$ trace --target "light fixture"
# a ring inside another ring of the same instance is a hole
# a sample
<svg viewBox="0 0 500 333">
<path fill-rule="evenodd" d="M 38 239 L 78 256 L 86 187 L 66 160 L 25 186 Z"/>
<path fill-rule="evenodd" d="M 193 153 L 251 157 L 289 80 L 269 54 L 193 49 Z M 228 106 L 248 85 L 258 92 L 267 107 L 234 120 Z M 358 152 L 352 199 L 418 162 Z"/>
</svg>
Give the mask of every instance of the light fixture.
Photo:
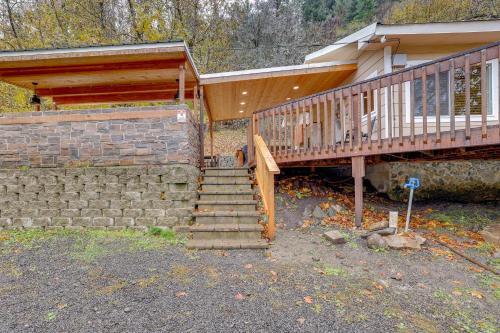
<svg viewBox="0 0 500 333">
<path fill-rule="evenodd" d="M 30 99 L 30 101 L 29 101 L 31 105 L 41 105 L 41 101 L 40 97 L 36 94 L 36 87 L 38 84 L 37 82 L 33 82 L 34 90 L 34 94 L 33 95 Z"/>
<path fill-rule="evenodd" d="M 249 93 L 246 91 L 244 91 L 243 90 L 242 95 L 246 95 Z"/>
<path fill-rule="evenodd" d="M 292 98 L 288 97 L 286 99 L 287 101 L 291 99 Z"/>
<path fill-rule="evenodd" d="M 239 113 L 243 113 L 245 111 L 241 110 L 240 109 Z"/>
<path fill-rule="evenodd" d="M 247 103 L 243 102 L 240 102 L 240 105 L 245 105 Z"/>
<path fill-rule="evenodd" d="M 294 85 L 293 90 L 298 90 L 299 88 L 299 86 L 295 86 Z"/>
</svg>

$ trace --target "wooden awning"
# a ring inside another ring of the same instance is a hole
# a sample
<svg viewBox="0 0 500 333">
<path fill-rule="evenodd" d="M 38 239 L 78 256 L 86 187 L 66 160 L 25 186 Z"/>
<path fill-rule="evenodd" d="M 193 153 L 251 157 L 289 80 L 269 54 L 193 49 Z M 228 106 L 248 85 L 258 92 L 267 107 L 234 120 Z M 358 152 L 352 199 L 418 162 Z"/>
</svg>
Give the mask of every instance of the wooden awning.
<svg viewBox="0 0 500 333">
<path fill-rule="evenodd" d="M 242 71 L 201 75 L 201 83 L 204 88 L 206 101 L 213 121 L 247 118 L 251 116 L 253 112 L 283 103 L 290 99 L 295 99 L 337 87 L 342 82 L 357 69 L 357 62 L 326 62 L 328 63 L 309 64 L 248 70 Z"/>
<path fill-rule="evenodd" d="M 33 90 L 35 82 L 37 94 L 43 97 L 52 97 L 55 104 L 96 104 L 150 101 L 172 101 L 178 93 L 180 73 L 184 67 L 185 95 L 187 99 L 193 98 L 193 91 L 199 80 L 198 74 L 188 50 L 184 42 L 167 42 L 163 43 L 91 47 L 67 49 L 38 50 L 13 52 L 0 52 L 0 80 L 20 87 Z"/>
</svg>

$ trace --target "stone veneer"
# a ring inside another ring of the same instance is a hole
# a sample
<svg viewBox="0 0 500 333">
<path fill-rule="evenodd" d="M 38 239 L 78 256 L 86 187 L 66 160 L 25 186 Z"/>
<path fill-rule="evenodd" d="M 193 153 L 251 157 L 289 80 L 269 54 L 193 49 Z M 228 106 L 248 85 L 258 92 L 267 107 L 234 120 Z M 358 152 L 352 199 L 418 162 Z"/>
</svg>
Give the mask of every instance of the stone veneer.
<svg viewBox="0 0 500 333">
<path fill-rule="evenodd" d="M 122 108 L 10 114 L 0 114 L 0 228 L 59 228 L 63 227 L 72 228 L 92 227 L 105 228 L 144 228 L 151 226 L 186 228 L 191 218 L 197 194 L 199 171 L 199 154 L 200 144 L 197 124 L 186 104 L 158 107 Z M 184 114 L 185 118 L 178 116 Z"/>
<path fill-rule="evenodd" d="M 125 165 L 140 165 L 163 164 L 171 162 L 189 163 L 195 165 L 199 164 L 199 149 L 198 126 L 188 107 L 184 105 L 173 105 L 169 106 L 120 108 L 86 110 L 0 114 L 0 168 L 10 168 L 22 166 L 37 167 L 100 166 Z M 178 112 L 186 112 L 186 122 L 178 122 Z"/>
<path fill-rule="evenodd" d="M 500 199 L 500 160 L 475 160 L 435 161 L 423 162 L 390 162 L 375 164 L 366 168 L 366 177 L 379 192 L 387 193 L 391 199 L 400 201 L 408 198 L 409 190 L 402 188 L 408 177 L 419 177 L 422 186 L 415 191 L 415 199 L 421 199 L 444 198 L 450 200 L 469 202 L 482 202 Z"/>
</svg>

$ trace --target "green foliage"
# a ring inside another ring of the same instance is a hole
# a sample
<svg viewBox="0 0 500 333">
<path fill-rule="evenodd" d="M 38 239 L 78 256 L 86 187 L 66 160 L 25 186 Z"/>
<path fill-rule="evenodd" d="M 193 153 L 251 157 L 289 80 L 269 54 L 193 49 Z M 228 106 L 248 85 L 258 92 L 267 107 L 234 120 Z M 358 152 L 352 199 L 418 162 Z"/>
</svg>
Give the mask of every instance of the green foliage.
<svg viewBox="0 0 500 333">
<path fill-rule="evenodd" d="M 185 242 L 185 240 L 178 235 L 174 230 L 170 229 L 166 229 L 158 227 L 150 227 L 148 231 L 149 235 L 160 237 L 165 240 L 170 244 L 173 245 L 181 244 Z"/>
</svg>

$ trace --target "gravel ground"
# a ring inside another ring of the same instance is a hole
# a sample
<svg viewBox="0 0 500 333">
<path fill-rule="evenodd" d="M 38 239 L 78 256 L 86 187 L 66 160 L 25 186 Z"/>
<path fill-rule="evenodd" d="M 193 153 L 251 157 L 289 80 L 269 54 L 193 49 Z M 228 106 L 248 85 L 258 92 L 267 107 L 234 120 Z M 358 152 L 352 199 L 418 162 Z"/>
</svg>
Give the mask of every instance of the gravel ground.
<svg viewBox="0 0 500 333">
<path fill-rule="evenodd" d="M 279 332 L 498 332 L 500 313 L 498 290 L 491 286 L 499 282 L 490 274 L 471 271 L 468 263 L 458 259 L 451 261 L 442 256 L 434 257 L 428 249 L 417 253 L 403 252 L 375 252 L 367 249 L 361 241 L 352 237 L 347 244 L 334 247 L 321 238 L 322 228 L 313 228 L 306 231 L 280 230 L 275 244 L 268 251 L 187 251 L 181 244 L 172 245 L 162 239 L 135 232 L 115 232 L 89 231 L 85 232 L 51 231 L 0 232 L 0 332 Z"/>
</svg>

